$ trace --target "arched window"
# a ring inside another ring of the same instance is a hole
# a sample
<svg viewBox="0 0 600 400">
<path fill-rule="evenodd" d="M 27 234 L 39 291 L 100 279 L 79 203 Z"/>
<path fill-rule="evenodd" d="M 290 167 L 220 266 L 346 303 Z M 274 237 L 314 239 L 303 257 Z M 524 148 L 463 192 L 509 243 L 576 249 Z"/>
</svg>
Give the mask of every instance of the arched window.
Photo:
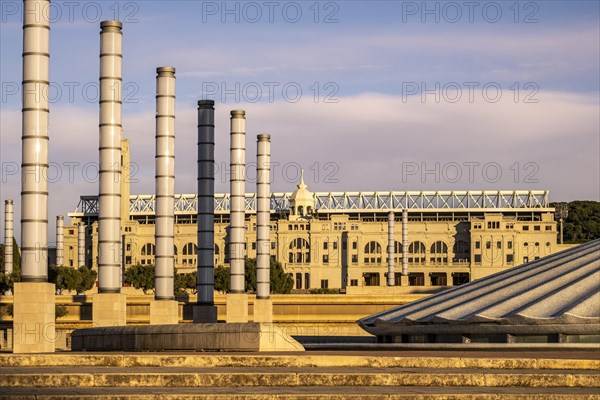
<svg viewBox="0 0 600 400">
<path fill-rule="evenodd" d="M 310 246 L 307 240 L 303 238 L 297 238 L 293 239 L 289 246 L 289 256 L 288 261 L 292 264 L 306 264 L 310 263 Z"/>
<path fill-rule="evenodd" d="M 215 255 L 219 255 L 220 254 L 220 250 L 218 245 L 216 243 L 214 246 L 214 253 Z"/>
<path fill-rule="evenodd" d="M 368 265 L 381 265 L 382 256 L 381 258 L 382 250 L 381 245 L 376 241 L 370 241 L 365 245 L 364 252 L 365 256 L 364 259 L 364 263 Z"/>
<path fill-rule="evenodd" d="M 448 246 L 442 241 L 437 241 L 431 245 L 431 253 L 430 262 L 438 264 L 447 264 L 448 260 Z"/>
<path fill-rule="evenodd" d="M 154 244 L 150 243 L 144 244 L 141 250 L 141 255 L 144 256 L 151 256 L 155 255 L 155 248 Z"/>
<path fill-rule="evenodd" d="M 140 253 L 141 258 L 140 261 L 141 265 L 152 265 L 154 261 L 155 249 L 155 245 L 151 243 L 147 243 L 142 246 Z"/>
<path fill-rule="evenodd" d="M 408 251 L 409 255 L 408 262 L 415 264 L 424 264 L 426 256 L 425 257 L 426 249 L 425 244 L 419 241 L 415 241 L 410 244 Z"/>
<path fill-rule="evenodd" d="M 195 255 L 197 247 L 196 246 L 194 243 L 187 243 L 183 248 L 183 254 L 184 256 Z"/>
<path fill-rule="evenodd" d="M 305 215 L 304 214 L 304 207 L 302 206 L 298 206 L 298 214 L 301 216 Z"/>
<path fill-rule="evenodd" d="M 196 262 L 197 247 L 195 244 L 190 242 L 190 243 L 185 244 L 182 251 L 183 258 L 182 259 L 182 264 L 185 265 L 195 265 L 197 261 Z"/>
<path fill-rule="evenodd" d="M 177 256 L 178 254 L 178 250 L 176 245 L 174 245 L 174 256 Z"/>
</svg>

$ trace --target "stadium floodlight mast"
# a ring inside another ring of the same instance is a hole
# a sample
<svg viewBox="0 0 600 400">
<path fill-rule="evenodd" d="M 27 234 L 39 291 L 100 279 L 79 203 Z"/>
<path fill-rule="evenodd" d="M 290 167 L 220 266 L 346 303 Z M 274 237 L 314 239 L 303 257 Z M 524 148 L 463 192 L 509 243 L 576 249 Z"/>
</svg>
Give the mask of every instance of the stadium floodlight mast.
<svg viewBox="0 0 600 400">
<path fill-rule="evenodd" d="M 560 228 L 560 244 L 562 245 L 564 242 L 563 229 L 564 221 L 568 216 L 568 204 L 564 203 L 559 203 L 556 207 L 555 215 L 559 218 Z"/>
</svg>

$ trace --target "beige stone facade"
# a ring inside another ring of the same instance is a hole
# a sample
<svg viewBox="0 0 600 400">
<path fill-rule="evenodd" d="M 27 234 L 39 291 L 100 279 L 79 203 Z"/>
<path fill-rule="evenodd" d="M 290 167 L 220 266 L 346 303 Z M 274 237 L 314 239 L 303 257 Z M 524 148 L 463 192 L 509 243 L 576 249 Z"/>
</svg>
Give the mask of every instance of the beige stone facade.
<svg viewBox="0 0 600 400">
<path fill-rule="evenodd" d="M 449 286 L 470 281 L 553 253 L 563 248 L 557 244 L 557 225 L 551 210 L 544 210 L 525 216 L 483 211 L 474 215 L 467 215 L 457 210 L 445 216 L 409 213 L 409 246 L 408 250 L 409 284 L 413 286 Z M 387 269 L 387 212 L 362 215 L 350 213 L 308 217 L 293 215 L 277 217 L 274 213 L 271 224 L 271 253 L 294 278 L 296 289 L 326 288 L 343 289 L 349 286 L 385 286 Z M 124 263 L 126 267 L 138 264 L 149 265 L 154 264 L 154 227 L 150 218 L 128 220 L 124 225 Z M 196 231 L 195 218 L 190 214 L 189 223 L 177 223 L 175 229 L 175 265 L 179 273 L 194 271 L 196 267 Z M 227 246 L 227 220 L 217 218 L 215 225 L 215 265 L 228 265 Z M 65 264 L 77 266 L 77 218 L 71 218 L 71 224 L 65 227 Z M 86 264 L 97 268 L 97 221 L 86 228 Z M 256 216 L 248 215 L 246 225 L 246 257 L 256 258 Z M 395 268 L 398 286 L 402 251 L 400 228 L 396 230 Z M 397 214 L 396 223 L 399 228 L 401 215 Z"/>
<path fill-rule="evenodd" d="M 518 192 L 449 192 L 434 204 L 438 192 L 400 192 L 408 209 L 408 247 L 407 252 L 409 277 L 403 283 L 412 286 L 451 286 L 466 282 L 554 253 L 565 248 L 557 243 L 557 224 L 554 219 L 554 209 L 547 206 L 547 200 L 533 202 L 534 192 Z M 293 276 L 295 289 L 302 290 L 320 288 L 357 290 L 386 285 L 388 228 L 386 204 L 395 207 L 395 285 L 401 285 L 400 273 L 402 261 L 401 208 L 392 200 L 376 205 L 372 199 L 387 194 L 391 198 L 395 193 L 370 192 L 368 204 L 356 207 L 349 203 L 356 201 L 368 201 L 359 194 L 349 198 L 347 207 L 323 207 L 321 195 L 311 193 L 302 178 L 294 192 L 287 194 L 273 194 L 274 204 L 286 204 L 271 212 L 271 255 L 283 264 L 285 270 Z M 123 263 L 126 268 L 137 264 L 154 265 L 154 224 L 153 201 L 151 196 L 129 196 L 130 190 L 126 174 L 122 186 L 123 198 L 122 211 Z M 176 199 L 175 252 L 175 265 L 180 274 L 196 270 L 196 212 L 193 208 L 194 195 L 177 195 Z M 82 220 L 86 225 L 85 264 L 97 269 L 97 220 L 93 201 L 83 211 L 70 214 L 70 223 L 64 227 L 64 258 L 66 266 L 78 266 L 77 225 Z M 227 232 L 229 224 L 225 195 L 216 195 L 216 204 L 222 204 L 215 212 L 215 265 L 228 266 Z M 251 210 L 246 213 L 246 234 L 245 257 L 256 258 L 256 213 Z M 123 141 L 123 163 L 129 165 L 129 143 Z M 340 193 L 320 194 L 338 201 L 343 197 Z M 247 202 L 253 199 L 247 195 Z"/>
</svg>

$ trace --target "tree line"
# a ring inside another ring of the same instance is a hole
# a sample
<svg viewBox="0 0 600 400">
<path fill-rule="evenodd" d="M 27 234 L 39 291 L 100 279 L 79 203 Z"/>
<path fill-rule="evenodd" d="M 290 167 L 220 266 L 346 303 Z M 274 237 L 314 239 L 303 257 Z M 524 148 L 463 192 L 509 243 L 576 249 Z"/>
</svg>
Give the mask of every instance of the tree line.
<svg viewBox="0 0 600 400">
<path fill-rule="evenodd" d="M 550 206 L 558 209 L 561 207 L 566 207 L 567 215 L 563 223 L 563 235 L 565 243 L 581 243 L 600 238 L 600 202 L 594 201 L 571 201 L 573 202 L 551 203 Z M 559 221 L 558 215 L 555 219 Z M 560 226 L 557 227 L 560 231 Z"/>
<path fill-rule="evenodd" d="M 85 266 L 77 268 L 72 267 L 51 265 L 48 269 L 48 282 L 56 284 L 56 294 L 61 294 L 66 291 L 71 291 L 81 294 L 93 288 L 97 277 L 97 272 Z M 127 269 L 124 277 L 124 281 L 135 288 L 140 289 L 146 294 L 155 289 L 154 265 L 143 266 L 138 264 Z M 270 265 L 271 293 L 278 294 L 285 294 L 290 293 L 293 286 L 293 278 L 283 270 L 282 264 L 272 257 Z M 12 291 L 14 283 L 20 281 L 20 252 L 15 240 L 13 240 L 13 272 L 9 274 L 0 271 L 0 295 Z M 197 276 L 196 272 L 180 274 L 175 271 L 174 292 L 178 295 L 197 292 Z M 221 265 L 215 268 L 214 274 L 215 292 L 229 293 L 230 276 L 229 269 Z M 245 288 L 248 293 L 256 293 L 256 259 L 247 257 L 245 267 Z M 3 244 L 0 248 L 0 266 L 3 266 L 4 258 L 4 248 Z"/>
<path fill-rule="evenodd" d="M 154 271 L 155 269 L 154 265 L 147 265 L 143 266 L 138 264 L 127 269 L 125 273 L 124 281 L 137 289 L 141 289 L 146 294 L 155 289 Z M 292 277 L 284 271 L 281 263 L 276 261 L 272 256 L 270 264 L 271 293 L 278 294 L 287 294 L 291 292 L 294 284 Z M 174 291 L 176 295 L 182 295 L 190 292 L 194 294 L 197 292 L 197 274 L 195 272 L 182 274 L 175 273 Z M 214 290 L 223 293 L 228 293 L 230 289 L 230 273 L 229 269 L 221 265 L 214 268 Z M 245 263 L 245 290 L 249 293 L 256 293 L 256 258 L 246 258 Z"/>
</svg>

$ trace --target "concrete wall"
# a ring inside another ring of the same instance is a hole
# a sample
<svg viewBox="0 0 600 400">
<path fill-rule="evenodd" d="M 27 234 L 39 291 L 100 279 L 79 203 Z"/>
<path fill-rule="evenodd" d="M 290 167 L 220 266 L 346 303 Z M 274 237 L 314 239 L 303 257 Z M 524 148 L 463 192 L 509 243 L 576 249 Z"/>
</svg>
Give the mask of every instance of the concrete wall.
<svg viewBox="0 0 600 400">
<path fill-rule="evenodd" d="M 393 296 L 387 295 L 358 295 L 350 297 L 345 295 L 271 295 L 273 302 L 273 322 L 282 327 L 290 334 L 304 336 L 370 336 L 357 326 L 355 321 L 363 317 L 423 298 L 426 294 L 403 294 L 399 293 Z M 77 296 L 56 296 L 56 304 L 65 306 L 69 313 L 65 316 L 57 319 L 56 329 L 57 333 L 56 337 L 57 349 L 68 348 L 68 333 L 74 329 L 92 326 L 92 294 Z M 152 295 L 139 295 L 127 293 L 127 325 L 142 325 L 149 324 L 149 312 Z M 0 349 L 5 348 L 9 345 L 7 331 L 12 328 L 12 318 L 3 313 L 7 305 L 12 304 L 12 296 L 5 296 L 0 299 Z M 192 307 L 196 302 L 196 295 L 178 297 L 179 307 L 180 323 L 189 323 L 192 319 Z M 215 304 L 218 309 L 218 319 L 224 322 L 226 314 L 226 299 L 224 294 L 215 294 Z M 253 310 L 254 296 L 250 296 L 249 319 L 253 321 Z M 132 289 L 129 293 L 136 293 Z M 128 288 L 123 288 L 126 293 Z"/>
</svg>

